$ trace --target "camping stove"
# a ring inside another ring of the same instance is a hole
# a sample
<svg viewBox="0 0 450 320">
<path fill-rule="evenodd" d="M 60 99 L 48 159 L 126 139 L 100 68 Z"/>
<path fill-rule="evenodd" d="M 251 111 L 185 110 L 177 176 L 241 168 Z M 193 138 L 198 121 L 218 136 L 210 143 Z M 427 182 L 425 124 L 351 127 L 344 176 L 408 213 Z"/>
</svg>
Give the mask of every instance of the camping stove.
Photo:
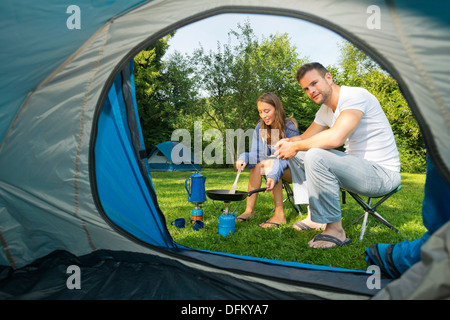
<svg viewBox="0 0 450 320">
<path fill-rule="evenodd" d="M 198 220 L 203 221 L 203 214 L 202 203 L 196 203 L 194 209 L 192 209 L 191 214 L 191 222 Z"/>
<path fill-rule="evenodd" d="M 191 212 L 191 222 L 197 220 L 203 221 L 203 214 L 202 203 L 206 201 L 205 186 L 205 182 L 206 178 L 198 172 L 193 173 L 185 182 L 185 188 L 188 193 L 188 201 L 195 204 L 195 208 Z"/>
</svg>

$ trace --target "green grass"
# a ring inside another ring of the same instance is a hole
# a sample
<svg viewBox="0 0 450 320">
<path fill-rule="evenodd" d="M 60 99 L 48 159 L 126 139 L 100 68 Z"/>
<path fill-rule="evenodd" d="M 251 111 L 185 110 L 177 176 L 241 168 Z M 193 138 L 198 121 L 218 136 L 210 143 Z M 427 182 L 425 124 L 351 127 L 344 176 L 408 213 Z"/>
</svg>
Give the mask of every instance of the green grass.
<svg viewBox="0 0 450 320">
<path fill-rule="evenodd" d="M 310 248 L 307 243 L 320 231 L 309 231 L 299 232 L 290 227 L 293 223 L 306 217 L 306 207 L 302 208 L 301 218 L 287 201 L 284 205 L 287 223 L 279 228 L 265 229 L 259 228 L 258 224 L 272 217 L 273 200 L 271 194 L 259 193 L 255 211 L 255 218 L 246 222 L 237 222 L 235 234 L 225 237 L 218 235 L 218 220 L 223 206 L 222 202 L 208 199 L 203 205 L 205 227 L 199 231 L 193 231 L 188 222 L 195 204 L 188 202 L 188 196 L 184 186 L 185 181 L 193 172 L 154 172 L 152 178 L 159 205 L 166 218 L 167 227 L 175 242 L 188 247 L 263 258 L 306 263 L 353 269 L 366 270 L 367 266 L 364 260 L 364 250 L 373 243 L 395 243 L 407 240 L 413 240 L 422 236 L 425 231 L 422 222 L 421 212 L 425 174 L 414 174 L 402 173 L 402 189 L 379 207 L 377 211 L 401 232 L 397 233 L 369 217 L 364 239 L 360 242 L 359 237 L 361 227 L 360 222 L 354 225 L 348 225 L 364 212 L 348 194 L 346 204 L 342 204 L 342 218 L 346 233 L 352 240 L 351 245 L 327 250 Z M 206 189 L 230 189 L 237 174 L 231 169 L 205 169 L 201 172 L 206 178 Z M 237 190 L 247 190 L 249 171 L 247 170 L 240 174 Z M 178 229 L 169 223 L 177 218 L 185 218 L 189 224 L 183 229 Z M 245 210 L 245 199 L 240 204 L 235 213 L 238 215 Z M 240 203 L 232 202 L 231 206 L 233 210 Z"/>
</svg>

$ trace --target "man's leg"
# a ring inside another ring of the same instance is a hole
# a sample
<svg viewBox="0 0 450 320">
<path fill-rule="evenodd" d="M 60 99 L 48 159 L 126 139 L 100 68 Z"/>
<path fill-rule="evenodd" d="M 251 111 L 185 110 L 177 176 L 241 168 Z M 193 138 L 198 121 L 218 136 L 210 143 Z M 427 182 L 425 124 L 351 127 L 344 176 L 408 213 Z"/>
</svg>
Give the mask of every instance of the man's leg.
<svg viewBox="0 0 450 320">
<path fill-rule="evenodd" d="M 296 154 L 296 156 L 289 161 L 289 166 L 291 174 L 292 183 L 294 196 L 294 204 L 306 205 L 307 209 L 307 217 L 304 219 L 293 224 L 293 228 L 300 231 L 308 229 L 315 229 L 320 230 L 325 228 L 324 224 L 315 223 L 311 220 L 311 216 L 309 208 L 309 198 L 308 194 L 306 176 L 304 166 L 304 158 L 306 154 L 306 151 L 301 151 Z"/>
<path fill-rule="evenodd" d="M 400 181 L 400 174 L 387 171 L 369 161 L 334 150 L 314 149 L 308 150 L 305 156 L 304 162 L 306 177 L 308 182 L 307 187 L 309 197 L 311 216 L 311 220 L 316 223 L 328 224 L 322 234 L 337 238 L 341 242 L 346 241 L 346 236 L 341 223 L 341 213 L 339 191 L 340 186 L 360 194 L 373 196 L 385 194 L 399 185 Z M 310 241 L 310 247 L 325 247 L 334 246 L 334 244 L 327 241 Z"/>
<path fill-rule="evenodd" d="M 294 197 L 294 204 L 309 204 L 309 199 L 307 189 L 307 185 L 305 172 L 304 165 L 304 157 L 307 153 L 303 151 L 299 151 L 295 157 L 289 160 L 289 166 L 291 173 Z"/>
</svg>

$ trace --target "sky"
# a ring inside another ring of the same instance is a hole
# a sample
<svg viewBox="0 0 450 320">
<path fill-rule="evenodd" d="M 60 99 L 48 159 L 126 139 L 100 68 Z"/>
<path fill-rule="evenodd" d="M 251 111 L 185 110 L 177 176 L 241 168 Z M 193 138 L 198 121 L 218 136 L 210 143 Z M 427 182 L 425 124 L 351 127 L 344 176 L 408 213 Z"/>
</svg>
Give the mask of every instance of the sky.
<svg viewBox="0 0 450 320">
<path fill-rule="evenodd" d="M 277 32 L 281 34 L 288 33 L 291 39 L 291 43 L 296 46 L 300 57 L 308 57 L 313 61 L 321 62 L 324 66 L 337 65 L 339 54 L 339 49 L 338 44 L 342 42 L 343 38 L 337 34 L 327 29 L 309 22 L 294 18 L 267 15 L 245 14 L 221 14 L 185 26 L 177 30 L 176 34 L 169 42 L 170 47 L 166 54 L 168 56 L 175 51 L 191 54 L 193 50 L 200 47 L 200 43 L 207 52 L 210 50 L 216 51 L 218 40 L 222 45 L 228 43 L 228 32 L 231 30 L 237 30 L 237 23 L 243 24 L 248 20 L 256 35 L 260 41 Z"/>
</svg>

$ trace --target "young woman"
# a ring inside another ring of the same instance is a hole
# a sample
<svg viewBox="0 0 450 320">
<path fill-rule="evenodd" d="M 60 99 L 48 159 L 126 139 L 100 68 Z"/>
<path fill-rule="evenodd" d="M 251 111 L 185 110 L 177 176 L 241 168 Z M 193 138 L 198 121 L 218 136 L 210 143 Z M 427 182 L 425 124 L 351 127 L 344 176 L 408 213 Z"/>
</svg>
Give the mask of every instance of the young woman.
<svg viewBox="0 0 450 320">
<path fill-rule="evenodd" d="M 275 145 L 280 139 L 293 137 L 299 134 L 296 121 L 291 117 L 287 118 L 280 100 L 274 93 L 264 93 L 257 99 L 257 107 L 261 120 L 257 125 L 253 134 L 252 146 L 250 152 L 241 154 L 236 162 L 236 168 L 241 171 L 246 167 L 251 169 L 248 185 L 248 192 L 261 187 L 262 180 L 262 176 L 266 175 L 266 186 L 271 185 L 273 199 L 275 206 L 275 211 L 273 217 L 258 225 L 263 228 L 277 227 L 286 222 L 283 207 L 282 185 L 281 178 L 291 182 L 290 171 L 288 167 L 289 161 L 278 159 L 274 156 L 275 150 Z M 237 217 L 237 221 L 245 221 L 254 217 L 254 209 L 258 194 L 257 193 L 247 198 L 246 210 L 241 215 Z"/>
</svg>

